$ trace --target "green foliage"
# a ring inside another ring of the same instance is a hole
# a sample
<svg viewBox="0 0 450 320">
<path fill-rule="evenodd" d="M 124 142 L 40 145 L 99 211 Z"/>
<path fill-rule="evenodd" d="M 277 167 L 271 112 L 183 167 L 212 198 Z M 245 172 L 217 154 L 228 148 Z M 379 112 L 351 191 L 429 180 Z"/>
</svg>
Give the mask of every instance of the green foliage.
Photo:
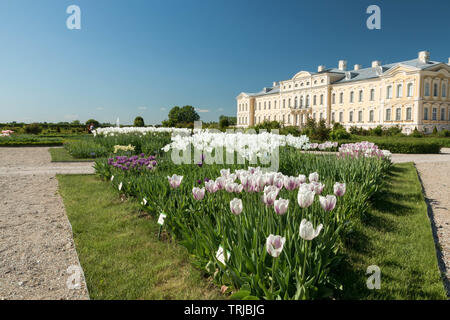
<svg viewBox="0 0 450 320">
<path fill-rule="evenodd" d="M 37 123 L 33 123 L 25 126 L 24 129 L 27 134 L 34 134 L 36 135 L 42 132 L 42 127 Z"/>
<path fill-rule="evenodd" d="M 137 116 L 134 121 L 134 127 L 145 127 L 145 125 L 143 117 L 139 116 Z"/>
<path fill-rule="evenodd" d="M 337 128 L 339 129 L 334 129 L 330 132 L 330 136 L 331 140 L 335 141 L 339 140 L 343 140 L 350 139 L 352 135 L 343 128 Z"/>
<path fill-rule="evenodd" d="M 271 130 L 276 129 L 280 129 L 281 127 L 280 123 L 277 121 L 269 121 L 267 120 L 263 122 L 256 125 L 250 128 L 256 130 L 259 134 L 260 130 L 264 130 L 268 132 L 271 132 Z"/>
<path fill-rule="evenodd" d="M 163 121 L 163 126 L 174 127 L 188 127 L 193 126 L 193 122 L 200 120 L 200 117 L 193 106 L 186 105 L 181 108 L 178 106 L 173 107 L 169 112 L 168 116 L 168 120 Z"/>
<path fill-rule="evenodd" d="M 95 128 L 99 128 L 100 127 L 100 123 L 96 120 L 94 119 L 90 119 L 85 122 L 86 126 L 90 126 L 88 125 L 93 124 Z"/>
<path fill-rule="evenodd" d="M 236 117 L 233 117 L 221 115 L 219 118 L 219 126 L 222 130 L 223 129 L 227 127 L 236 125 L 237 119 Z"/>
</svg>

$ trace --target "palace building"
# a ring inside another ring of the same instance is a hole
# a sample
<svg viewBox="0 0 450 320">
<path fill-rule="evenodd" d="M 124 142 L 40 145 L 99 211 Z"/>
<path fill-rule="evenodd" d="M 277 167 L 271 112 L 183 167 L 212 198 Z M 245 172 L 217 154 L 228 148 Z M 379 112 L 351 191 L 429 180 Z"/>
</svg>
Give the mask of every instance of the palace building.
<svg viewBox="0 0 450 320">
<path fill-rule="evenodd" d="M 348 70 L 346 61 L 340 60 L 337 68 L 329 68 L 318 66 L 317 72 L 301 71 L 295 74 L 292 79 L 275 82 L 258 93 L 249 93 L 243 92 L 237 96 L 237 127 L 251 126 L 267 121 L 278 121 L 284 126 L 297 126 L 301 128 L 306 122 L 308 116 L 316 120 L 325 119 L 328 126 L 337 121 L 347 128 L 354 126 L 362 127 L 366 129 L 378 126 L 399 126 L 405 134 L 409 134 L 416 128 L 421 131 L 431 132 L 435 126 L 438 130 L 450 129 L 450 100 L 449 95 L 450 73 L 450 59 L 446 62 L 431 61 L 429 51 L 420 51 L 416 59 L 383 65 L 380 61 L 373 61 L 370 67 L 364 68 L 357 63 L 352 70 Z"/>
</svg>

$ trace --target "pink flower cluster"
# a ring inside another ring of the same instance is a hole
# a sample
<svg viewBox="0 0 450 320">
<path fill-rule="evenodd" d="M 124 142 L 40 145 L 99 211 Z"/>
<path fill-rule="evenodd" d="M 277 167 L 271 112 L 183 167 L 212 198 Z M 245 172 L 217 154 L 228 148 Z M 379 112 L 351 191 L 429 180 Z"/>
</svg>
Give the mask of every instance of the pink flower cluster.
<svg viewBox="0 0 450 320">
<path fill-rule="evenodd" d="M 209 193 L 214 193 L 220 190 L 224 190 L 229 193 L 254 192 L 262 192 L 261 201 L 268 207 L 273 206 L 275 211 L 278 215 L 283 215 L 288 211 L 289 201 L 281 198 L 277 199 L 280 191 L 284 188 L 289 191 L 299 189 L 298 196 L 298 203 L 301 208 L 307 208 L 312 204 L 316 195 L 321 195 L 325 186 L 319 180 L 319 174 L 316 172 L 309 174 L 308 179 L 305 175 L 291 176 L 287 176 L 279 172 L 263 172 L 258 168 L 249 167 L 248 170 L 237 170 L 231 174 L 229 169 L 221 169 L 221 176 L 214 180 L 208 180 L 203 188 L 193 187 L 193 197 L 197 200 L 202 200 L 205 195 L 205 190 Z M 329 211 L 333 210 L 336 204 L 336 196 L 344 196 L 346 189 L 345 183 L 336 182 L 334 186 L 334 195 L 319 196 L 320 204 L 324 210 Z M 242 200 L 235 198 L 230 204 L 230 209 L 235 215 L 239 215 L 243 211 Z"/>
<path fill-rule="evenodd" d="M 349 157 L 353 158 L 364 157 L 390 158 L 391 154 L 388 150 L 381 150 L 378 146 L 373 143 L 366 141 L 361 142 L 348 144 L 344 144 L 340 146 L 338 156 L 343 157 Z"/>
<path fill-rule="evenodd" d="M 320 144 L 316 143 L 310 143 L 309 146 L 309 150 L 313 150 L 317 149 L 320 150 L 324 150 L 333 148 L 337 148 L 338 146 L 338 142 L 333 142 L 327 141 L 325 142 Z"/>
<path fill-rule="evenodd" d="M 11 130 L 2 130 L 1 136 L 9 136 L 13 133 L 15 132 Z"/>
</svg>

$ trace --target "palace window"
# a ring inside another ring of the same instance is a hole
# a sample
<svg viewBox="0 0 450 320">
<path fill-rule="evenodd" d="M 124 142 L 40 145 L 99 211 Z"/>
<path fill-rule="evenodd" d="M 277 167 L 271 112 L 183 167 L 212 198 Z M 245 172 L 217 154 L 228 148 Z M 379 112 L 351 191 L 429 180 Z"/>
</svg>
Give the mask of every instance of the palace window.
<svg viewBox="0 0 450 320">
<path fill-rule="evenodd" d="M 274 117 L 274 121 L 276 121 L 277 120 L 277 116 L 275 115 Z"/>
<path fill-rule="evenodd" d="M 370 110 L 369 115 L 369 122 L 373 122 L 374 120 L 374 111 L 372 110 Z"/>
<path fill-rule="evenodd" d="M 349 122 L 353 122 L 353 111 L 350 111 L 349 114 Z"/>
<path fill-rule="evenodd" d="M 275 99 L 274 104 L 274 109 L 276 109 L 277 105 L 277 101 Z"/>
<path fill-rule="evenodd" d="M 441 119 L 442 121 L 445 120 L 445 110 L 443 107 L 441 110 Z"/>
<path fill-rule="evenodd" d="M 402 84 L 398 84 L 400 85 L 397 85 L 397 98 L 401 98 L 402 96 L 402 88 L 403 88 Z"/>
<path fill-rule="evenodd" d="M 442 87 L 442 97 L 446 97 L 447 89 L 446 91 L 446 86 L 443 82 Z"/>
<path fill-rule="evenodd" d="M 291 122 L 290 119 L 290 115 L 288 115 L 288 124 L 292 123 Z"/>
<path fill-rule="evenodd" d="M 259 110 L 261 110 L 261 102 L 257 103 L 259 104 Z"/>
<path fill-rule="evenodd" d="M 354 93 L 352 90 L 350 93 L 350 103 L 353 103 L 354 99 Z"/>
<path fill-rule="evenodd" d="M 323 105 L 323 94 L 321 94 L 320 97 L 320 105 Z"/>
<path fill-rule="evenodd" d="M 370 101 L 374 101 L 375 97 L 375 89 L 371 89 L 370 92 Z"/>
<path fill-rule="evenodd" d="M 401 108 L 396 108 L 396 119 L 397 121 L 401 120 Z"/>
<path fill-rule="evenodd" d="M 427 83 L 425 83 L 424 95 L 427 96 L 431 95 L 430 94 L 430 85 L 427 81 Z"/>
<path fill-rule="evenodd" d="M 409 83 L 407 87 L 408 94 L 407 92 L 408 97 L 412 97 L 413 95 L 413 84 L 411 83 Z"/>
<path fill-rule="evenodd" d="M 335 122 L 335 114 L 336 113 L 332 112 L 331 117 L 331 121 L 334 122 Z"/>
<path fill-rule="evenodd" d="M 268 121 L 270 121 L 271 120 L 271 116 L 269 115 L 268 117 Z"/>
<path fill-rule="evenodd" d="M 363 120 L 363 111 L 358 111 L 358 122 L 362 122 Z"/>
<path fill-rule="evenodd" d="M 391 119 L 391 109 L 386 109 L 386 121 L 390 121 Z"/>
<path fill-rule="evenodd" d="M 285 108 L 285 102 L 286 102 L 284 98 L 283 100 L 283 108 Z"/>
<path fill-rule="evenodd" d="M 428 120 L 428 109 L 426 106 L 424 109 L 424 120 Z"/>
<path fill-rule="evenodd" d="M 319 119 L 322 120 L 323 116 L 322 112 L 321 114 L 320 112 Z"/>
<path fill-rule="evenodd" d="M 333 93 L 332 96 L 332 104 L 335 104 L 335 93 Z"/>
<path fill-rule="evenodd" d="M 392 87 L 391 85 L 387 87 L 386 96 L 387 99 L 391 99 L 392 97 Z"/>
<path fill-rule="evenodd" d="M 412 120 L 412 108 L 410 107 L 409 106 L 406 110 L 406 120 Z"/>
<path fill-rule="evenodd" d="M 285 116 L 283 113 L 282 120 L 283 124 L 285 124 Z"/>
<path fill-rule="evenodd" d="M 269 101 L 268 104 L 268 108 L 270 111 L 271 107 L 271 101 Z"/>
<path fill-rule="evenodd" d="M 309 105 L 309 95 L 307 95 L 306 98 L 306 107 L 310 106 Z"/>
<path fill-rule="evenodd" d="M 340 96 L 339 103 L 341 103 L 342 105 L 343 101 L 343 94 L 341 91 Z"/>
<path fill-rule="evenodd" d="M 288 106 L 290 109 L 291 105 L 291 100 L 289 97 L 288 102 Z"/>
<path fill-rule="evenodd" d="M 341 112 L 343 111 L 339 112 L 339 122 L 341 122 L 342 124 L 343 120 L 343 112 Z"/>
<path fill-rule="evenodd" d="M 433 96 L 436 97 L 438 96 L 438 84 L 436 83 L 434 83 L 433 88 Z"/>
<path fill-rule="evenodd" d="M 300 99 L 300 107 L 303 107 L 303 96 L 301 96 Z"/>
<path fill-rule="evenodd" d="M 313 105 L 316 105 L 316 95 L 314 95 L 313 98 Z"/>
<path fill-rule="evenodd" d="M 435 120 L 433 121 L 437 120 L 437 108 L 432 108 L 432 120 Z"/>
<path fill-rule="evenodd" d="M 298 100 L 297 95 L 294 100 L 294 107 L 297 108 L 298 104 Z"/>
<path fill-rule="evenodd" d="M 363 90 L 360 90 L 359 93 L 359 102 L 362 102 L 363 100 Z"/>
</svg>

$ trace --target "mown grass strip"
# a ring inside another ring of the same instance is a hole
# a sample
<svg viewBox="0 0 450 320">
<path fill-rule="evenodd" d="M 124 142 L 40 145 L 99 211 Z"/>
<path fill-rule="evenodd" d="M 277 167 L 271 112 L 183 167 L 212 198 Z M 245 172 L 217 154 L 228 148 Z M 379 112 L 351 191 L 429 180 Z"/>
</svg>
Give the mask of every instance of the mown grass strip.
<svg viewBox="0 0 450 320">
<path fill-rule="evenodd" d="M 49 148 L 49 150 L 51 157 L 51 161 L 54 162 L 84 162 L 93 161 L 96 159 L 79 159 L 75 158 L 64 148 Z"/>
<path fill-rule="evenodd" d="M 431 226 L 427 213 L 427 208 L 415 167 L 412 163 L 394 164 L 384 190 L 372 200 L 372 207 L 364 218 L 356 225 L 353 234 L 347 239 L 346 250 L 349 258 L 344 268 L 339 273 L 343 276 L 344 288 L 341 298 L 346 299 L 446 299 L 446 294 L 440 276 Z M 369 290 L 366 285 L 367 278 L 366 271 L 369 265 L 377 265 L 381 270 L 381 290 Z"/>
<path fill-rule="evenodd" d="M 188 253 L 184 248 L 172 242 L 157 240 L 159 227 L 155 220 L 139 212 L 139 204 L 133 199 L 121 201 L 107 183 L 92 175 L 58 175 L 59 190 L 63 198 L 67 214 L 72 225 L 76 247 L 86 280 L 91 299 L 221 299 L 222 297 L 216 288 L 195 269 L 190 262 Z"/>
</svg>

